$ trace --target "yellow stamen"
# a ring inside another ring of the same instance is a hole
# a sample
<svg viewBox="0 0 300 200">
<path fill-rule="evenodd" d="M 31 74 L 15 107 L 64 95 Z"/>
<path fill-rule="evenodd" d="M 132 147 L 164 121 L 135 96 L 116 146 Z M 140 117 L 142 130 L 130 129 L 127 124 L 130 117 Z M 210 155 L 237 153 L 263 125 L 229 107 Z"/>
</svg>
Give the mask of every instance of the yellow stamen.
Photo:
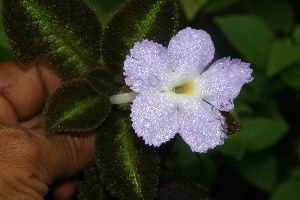
<svg viewBox="0 0 300 200">
<path fill-rule="evenodd" d="M 187 81 L 181 85 L 174 88 L 174 92 L 177 94 L 180 94 L 193 95 L 195 91 L 195 87 L 192 81 Z"/>
</svg>

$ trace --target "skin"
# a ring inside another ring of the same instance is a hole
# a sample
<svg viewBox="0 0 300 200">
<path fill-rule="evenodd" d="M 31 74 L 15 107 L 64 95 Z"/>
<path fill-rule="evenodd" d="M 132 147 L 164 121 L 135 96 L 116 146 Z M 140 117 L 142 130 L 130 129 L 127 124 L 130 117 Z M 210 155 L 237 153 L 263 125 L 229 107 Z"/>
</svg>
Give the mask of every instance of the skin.
<svg viewBox="0 0 300 200">
<path fill-rule="evenodd" d="M 58 74 L 52 65 L 40 58 L 38 58 L 25 67 L 16 60 L 0 63 L 0 199 L 13 200 L 17 199 L 24 200 L 42 200 L 49 193 L 51 184 L 51 190 L 54 196 L 61 200 L 66 200 L 70 199 L 76 190 L 75 182 L 68 178 L 76 174 L 93 160 L 94 156 L 95 142 L 95 135 L 91 133 L 84 136 L 71 136 L 67 134 L 56 134 L 50 137 L 46 137 L 41 126 L 41 113 L 47 98 L 57 88 L 62 84 Z"/>
</svg>

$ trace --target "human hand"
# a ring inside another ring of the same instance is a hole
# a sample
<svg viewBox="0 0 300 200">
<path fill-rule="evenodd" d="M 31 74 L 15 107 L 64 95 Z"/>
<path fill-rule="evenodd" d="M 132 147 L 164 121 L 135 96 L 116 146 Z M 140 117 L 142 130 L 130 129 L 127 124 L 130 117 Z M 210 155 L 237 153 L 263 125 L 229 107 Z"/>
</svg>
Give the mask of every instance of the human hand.
<svg viewBox="0 0 300 200">
<path fill-rule="evenodd" d="M 25 68 L 17 61 L 9 61 L 4 63 L 0 63 L 0 199 L 13 200 L 17 199 L 28 200 L 37 200 L 42 199 L 49 191 L 49 186 L 53 181 L 66 178 L 72 176 L 93 160 L 95 144 L 95 135 L 93 134 L 83 136 L 70 136 L 66 134 L 56 134 L 50 137 L 46 137 L 41 126 L 41 113 L 47 97 L 61 85 L 61 81 L 58 75 L 52 66 L 44 60 L 40 59 L 36 59 Z M 73 182 L 64 182 L 55 187 L 54 194 L 58 199 L 65 200 L 70 199 L 75 191 L 75 187 Z"/>
</svg>

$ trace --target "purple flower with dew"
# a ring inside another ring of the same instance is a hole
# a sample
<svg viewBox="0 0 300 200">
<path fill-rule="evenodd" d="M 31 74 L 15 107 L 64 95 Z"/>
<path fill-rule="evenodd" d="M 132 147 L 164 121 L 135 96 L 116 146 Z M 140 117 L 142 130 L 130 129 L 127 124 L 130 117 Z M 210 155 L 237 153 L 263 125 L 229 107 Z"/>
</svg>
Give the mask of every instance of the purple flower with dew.
<svg viewBox="0 0 300 200">
<path fill-rule="evenodd" d="M 137 135 L 143 137 L 146 144 L 158 146 L 174 137 L 178 132 L 191 149 L 196 152 L 206 152 L 207 150 L 223 143 L 227 130 L 227 125 L 221 111 L 231 112 L 234 108 L 233 101 L 239 93 L 243 85 L 253 80 L 251 75 L 252 71 L 249 64 L 241 61 L 237 59 L 225 58 L 218 60 L 208 67 L 214 56 L 214 46 L 209 34 L 202 30 L 197 30 L 190 28 L 186 28 L 173 37 L 170 42 L 168 48 L 149 40 L 145 40 L 137 43 L 131 50 L 124 63 L 124 68 L 125 82 L 137 95 L 132 104 L 131 113 L 132 125 Z"/>
</svg>

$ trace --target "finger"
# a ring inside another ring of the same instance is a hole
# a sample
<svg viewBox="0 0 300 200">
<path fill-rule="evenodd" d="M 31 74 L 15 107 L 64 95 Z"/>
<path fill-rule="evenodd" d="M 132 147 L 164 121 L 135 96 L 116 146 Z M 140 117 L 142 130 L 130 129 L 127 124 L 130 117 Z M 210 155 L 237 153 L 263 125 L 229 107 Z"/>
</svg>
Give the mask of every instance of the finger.
<svg viewBox="0 0 300 200">
<path fill-rule="evenodd" d="M 70 177 L 76 174 L 86 166 L 92 162 L 94 158 L 95 148 L 95 134 L 89 133 L 81 133 L 84 135 L 76 135 L 76 136 L 68 134 L 57 134 L 46 137 L 41 128 L 29 129 L 29 131 L 35 136 L 36 144 L 40 146 L 41 150 L 44 154 L 43 156 L 45 161 L 47 161 L 46 166 L 48 170 L 50 179 L 45 181 L 46 184 L 50 184 L 52 181 L 65 178 Z"/>
<path fill-rule="evenodd" d="M 51 95 L 62 83 L 60 76 L 55 67 L 49 62 L 45 59 L 41 58 L 36 58 L 36 63 L 38 70 L 42 83 L 43 87 L 44 86 L 47 97 Z"/>
<path fill-rule="evenodd" d="M 52 190 L 53 188 L 53 192 L 52 193 L 54 197 L 60 200 L 72 200 L 77 189 L 77 185 L 74 179 L 70 178 L 60 181 L 54 184 Z"/>
<path fill-rule="evenodd" d="M 11 104 L 2 96 L 0 96 L 0 122 L 3 122 L 9 124 L 18 124 L 18 116 L 17 116 L 15 111 Z"/>
<path fill-rule="evenodd" d="M 58 73 L 52 65 L 44 59 L 40 58 L 37 58 L 25 67 L 19 62 L 15 60 L 5 62 L 0 64 L 0 108 L 7 108 L 0 110 L 0 121 L 8 123 L 16 123 L 15 115 L 24 127 L 29 127 L 32 121 L 29 121 L 41 112 L 48 96 L 62 84 Z M 28 120 L 29 125 L 25 125 Z"/>
<path fill-rule="evenodd" d="M 26 68 L 20 63 L 17 61 L 8 61 L 0 64 L 0 95 L 10 104 L 19 120 L 22 121 L 30 118 L 39 112 L 40 112 L 43 107 L 46 96 L 41 80 L 39 76 L 37 68 L 34 62 L 30 63 Z M 2 112 L 8 112 L 6 111 L 1 111 L 3 116 L 9 115 Z"/>
<path fill-rule="evenodd" d="M 6 162 L 0 162 L 0 172 L 1 177 L 0 182 L 0 191 L 7 187 L 3 182 L 7 182 L 10 189 L 9 195 L 13 196 L 17 194 L 25 194 L 39 197 L 47 195 L 48 190 L 48 186 L 55 180 L 71 177 L 92 161 L 94 157 L 95 135 L 90 134 L 83 137 L 80 136 L 74 137 L 62 134 L 57 134 L 47 138 L 41 129 L 28 129 L 22 128 L 16 125 L 9 125 L 0 123 L 0 144 L 1 148 L 0 155 L 1 160 Z M 62 184 L 60 190 L 58 186 L 57 194 L 64 198 L 72 194 L 76 187 L 70 181 L 70 184 Z M 3 193 L 0 192 L 0 199 L 8 199 L 6 198 L 1 198 Z M 34 199 L 42 199 L 40 198 L 31 198 Z"/>
</svg>

